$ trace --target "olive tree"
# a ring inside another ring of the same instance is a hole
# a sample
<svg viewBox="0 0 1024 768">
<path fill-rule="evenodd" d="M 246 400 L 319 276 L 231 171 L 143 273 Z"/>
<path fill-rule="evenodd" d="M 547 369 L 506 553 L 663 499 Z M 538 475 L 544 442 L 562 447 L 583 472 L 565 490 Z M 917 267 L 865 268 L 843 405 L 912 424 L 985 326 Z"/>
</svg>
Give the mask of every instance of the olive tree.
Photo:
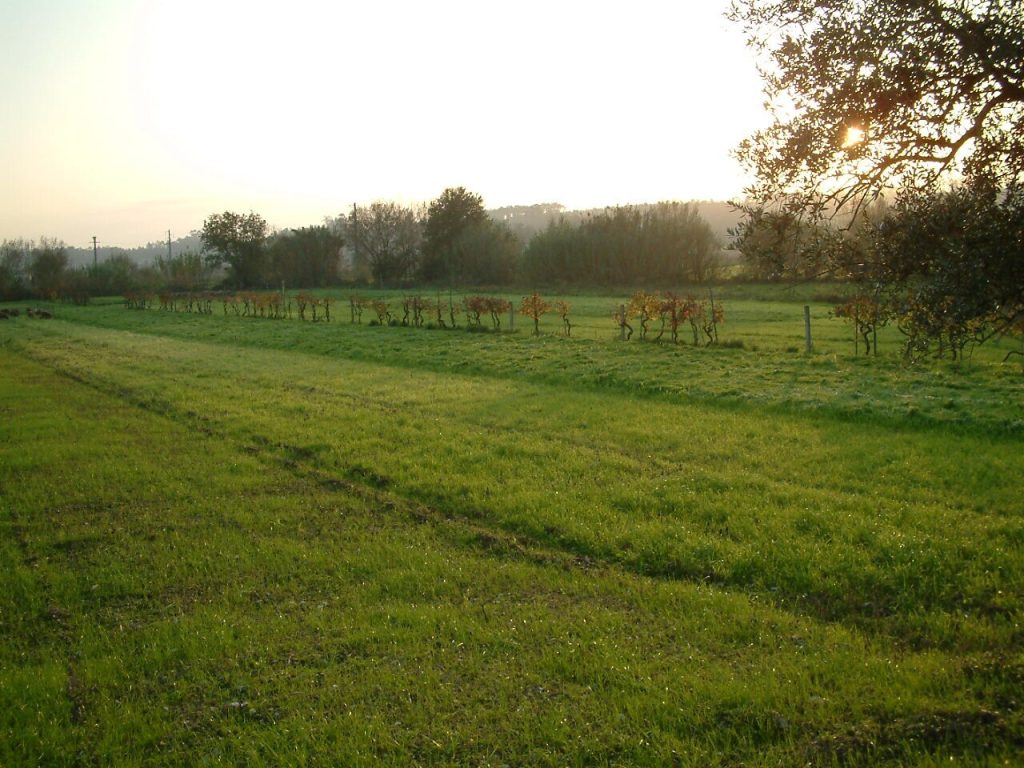
<svg viewBox="0 0 1024 768">
<path fill-rule="evenodd" d="M 947 178 L 985 178 L 1006 189 L 1024 181 L 1024 2 L 1015 0 L 734 0 L 728 16 L 743 26 L 750 46 L 758 54 L 768 102 L 774 110 L 774 123 L 743 141 L 736 154 L 757 178 L 748 195 L 753 204 L 767 205 L 785 200 L 793 210 L 832 211 L 852 204 L 855 208 L 890 187 L 933 188 Z"/>
<path fill-rule="evenodd" d="M 738 242 L 755 249 L 766 242 L 776 255 L 800 247 L 798 226 L 779 229 L 780 214 L 799 220 L 841 216 L 847 224 L 861 220 L 871 201 L 888 191 L 898 190 L 895 206 L 855 239 L 831 234 L 806 252 L 808 258 L 824 259 L 828 268 L 871 284 L 871 295 L 889 294 L 912 356 L 925 349 L 959 358 L 966 346 L 1018 326 L 1024 306 L 1024 276 L 1020 267 L 1024 202 L 1024 0 L 733 0 L 728 16 L 742 25 L 759 58 L 768 102 L 775 110 L 772 124 L 743 141 L 736 153 L 756 178 L 742 207 L 748 215 L 738 228 Z"/>
</svg>

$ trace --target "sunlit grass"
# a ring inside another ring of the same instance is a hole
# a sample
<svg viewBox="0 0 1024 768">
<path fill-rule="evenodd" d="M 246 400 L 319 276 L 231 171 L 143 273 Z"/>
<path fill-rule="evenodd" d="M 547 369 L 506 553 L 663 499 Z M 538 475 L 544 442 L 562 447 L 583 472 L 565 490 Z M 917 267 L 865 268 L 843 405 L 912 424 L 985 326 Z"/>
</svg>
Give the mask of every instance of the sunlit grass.
<svg viewBox="0 0 1024 768">
<path fill-rule="evenodd" d="M 740 403 L 856 419 L 945 423 L 963 428 L 995 426 L 1018 434 L 1024 427 L 1024 382 L 1019 361 L 1001 362 L 1014 340 L 981 347 L 968 363 L 906 366 L 899 358 L 900 334 L 893 328 L 882 329 L 879 358 L 854 355 L 851 328 L 829 315 L 828 305 L 813 305 L 814 354 L 804 353 L 802 303 L 741 298 L 736 306 L 724 299 L 728 317 L 720 332 L 721 347 L 695 348 L 687 344 L 621 342 L 610 316 L 615 297 L 570 297 L 580 312 L 573 338 L 565 339 L 550 322 L 539 339 L 520 328 L 516 333 L 487 334 L 350 324 L 344 307 L 335 308 L 335 322 L 315 324 L 296 320 L 273 321 L 230 316 L 126 310 L 117 304 L 100 307 L 62 308 L 62 314 L 76 322 L 196 341 L 304 352 L 410 369 L 488 376 L 507 380 L 546 383 L 720 405 Z M 586 328 L 602 329 L 588 338 Z M 730 348 L 733 341 L 745 348 Z"/>
<path fill-rule="evenodd" d="M 1015 761 L 1020 755 L 1022 524 L 1019 374 L 995 365 L 917 370 L 825 352 L 813 355 L 575 340 L 132 312 L 114 306 L 69 310 L 65 320 L 0 328 L 0 553 L 7 564 L 0 585 L 0 763 L 92 762 L 282 764 L 852 764 Z"/>
</svg>

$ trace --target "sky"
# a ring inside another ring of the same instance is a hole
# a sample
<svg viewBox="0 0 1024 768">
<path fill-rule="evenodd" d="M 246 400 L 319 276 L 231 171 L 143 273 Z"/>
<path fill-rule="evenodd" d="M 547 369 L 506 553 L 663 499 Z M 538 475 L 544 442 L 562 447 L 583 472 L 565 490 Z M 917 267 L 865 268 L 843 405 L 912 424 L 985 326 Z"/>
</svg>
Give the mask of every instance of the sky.
<svg viewBox="0 0 1024 768">
<path fill-rule="evenodd" d="M 380 0 L 317 2 L 310 0 L 0 0 L 0 239 L 56 237 L 75 247 L 140 245 L 197 230 L 210 213 L 256 211 L 276 228 L 307 226 L 378 199 L 414 204 L 435 199 L 446 187 L 462 186 L 482 196 L 488 208 L 555 201 L 573 209 L 667 200 L 728 199 L 739 195 L 747 181 L 730 153 L 744 136 L 769 123 L 753 56 L 745 47 L 740 30 L 722 16 L 729 0 L 558 0 L 499 2 L 488 0 Z"/>
</svg>

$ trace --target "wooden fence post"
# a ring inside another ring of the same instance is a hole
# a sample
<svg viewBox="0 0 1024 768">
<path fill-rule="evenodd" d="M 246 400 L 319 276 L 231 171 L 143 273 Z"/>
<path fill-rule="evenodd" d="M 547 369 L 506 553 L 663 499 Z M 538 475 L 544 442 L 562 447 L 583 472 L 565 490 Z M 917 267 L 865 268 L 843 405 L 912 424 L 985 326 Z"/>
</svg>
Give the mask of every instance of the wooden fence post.
<svg viewBox="0 0 1024 768">
<path fill-rule="evenodd" d="M 805 304 L 804 309 L 805 339 L 806 350 L 809 354 L 813 349 L 811 331 L 810 306 Z"/>
</svg>

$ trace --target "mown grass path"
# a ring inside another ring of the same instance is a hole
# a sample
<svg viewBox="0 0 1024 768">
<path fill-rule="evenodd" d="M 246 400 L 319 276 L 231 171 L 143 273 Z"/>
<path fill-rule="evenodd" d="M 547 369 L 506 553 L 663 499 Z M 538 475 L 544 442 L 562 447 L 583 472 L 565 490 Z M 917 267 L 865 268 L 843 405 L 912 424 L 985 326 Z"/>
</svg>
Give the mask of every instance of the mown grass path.
<svg viewBox="0 0 1024 768">
<path fill-rule="evenodd" d="M 725 405 L 654 387 L 639 398 L 627 358 L 608 384 L 577 386 L 572 371 L 616 361 L 594 344 L 421 333 L 448 350 L 448 361 L 418 365 L 404 338 L 373 348 L 363 337 L 396 329 L 341 330 L 270 324 L 239 342 L 240 324 L 149 314 L 132 330 L 58 321 L 3 330 L 0 441 L 0 549 L 7 563 L 0 606 L 0 762 L 432 764 L 903 764 L 948 758 L 983 764 L 1020 758 L 1022 540 L 1020 438 L 996 417 L 984 391 L 959 401 L 963 422 L 829 409 L 827 396 L 795 408 L 780 395 L 765 409 L 752 378 L 733 375 L 740 394 Z M 556 342 L 570 357 L 559 374 L 549 351 Z M 689 349 L 692 369 L 719 359 Z M 1012 383 L 994 379 L 991 392 L 1012 391 Z"/>
</svg>

